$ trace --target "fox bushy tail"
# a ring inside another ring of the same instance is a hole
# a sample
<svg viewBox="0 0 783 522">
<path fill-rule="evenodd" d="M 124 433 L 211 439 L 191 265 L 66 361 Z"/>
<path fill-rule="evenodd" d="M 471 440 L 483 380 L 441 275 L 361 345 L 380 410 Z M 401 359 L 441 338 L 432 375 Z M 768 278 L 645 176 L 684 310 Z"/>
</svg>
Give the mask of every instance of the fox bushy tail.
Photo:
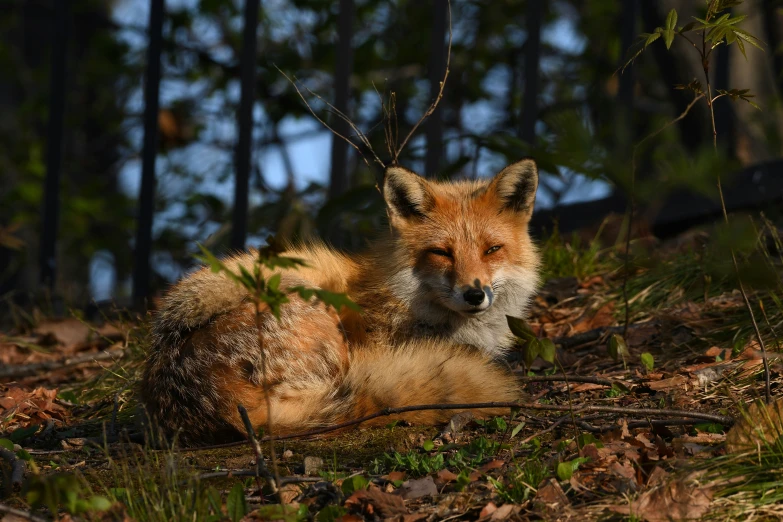
<svg viewBox="0 0 783 522">
<path fill-rule="evenodd" d="M 518 384 L 512 373 L 477 349 L 458 346 L 439 340 L 415 340 L 392 346 L 379 339 L 352 345 L 345 337 L 336 313 L 322 304 L 294 297 L 282 307 L 279 321 L 269 312 L 256 317 L 256 308 L 245 291 L 220 274 L 199 271 L 172 288 L 153 321 L 153 338 L 142 381 L 141 398 L 147 415 L 167 438 L 176 437 L 185 444 L 203 444 L 240 436 L 245 431 L 236 407 L 242 403 L 256 429 L 270 425 L 275 434 L 293 433 L 352 420 L 386 408 L 438 403 L 451 404 L 519 400 Z M 456 412 L 451 410 L 411 412 L 393 417 L 417 424 L 433 424 L 446 421 Z M 367 424 L 387 424 L 391 419 L 384 416 Z M 501 412 L 484 410 L 483 414 L 496 414 Z"/>
</svg>

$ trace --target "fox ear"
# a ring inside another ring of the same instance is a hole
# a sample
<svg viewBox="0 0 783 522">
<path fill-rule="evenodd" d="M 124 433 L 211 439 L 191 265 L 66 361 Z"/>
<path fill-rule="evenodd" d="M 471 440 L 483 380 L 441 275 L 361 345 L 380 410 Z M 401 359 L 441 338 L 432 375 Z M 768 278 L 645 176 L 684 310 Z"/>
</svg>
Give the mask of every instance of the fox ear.
<svg viewBox="0 0 783 522">
<path fill-rule="evenodd" d="M 420 175 L 401 167 L 393 166 L 386 170 L 384 177 L 383 195 L 387 205 L 393 216 L 406 219 L 423 217 L 432 205 L 432 196 L 429 190 L 428 183 Z"/>
<path fill-rule="evenodd" d="M 502 203 L 503 209 L 524 214 L 528 216 L 532 215 L 538 183 L 538 169 L 534 160 L 527 158 L 508 166 L 495 176 L 490 185 L 490 190 L 493 190 Z"/>
</svg>

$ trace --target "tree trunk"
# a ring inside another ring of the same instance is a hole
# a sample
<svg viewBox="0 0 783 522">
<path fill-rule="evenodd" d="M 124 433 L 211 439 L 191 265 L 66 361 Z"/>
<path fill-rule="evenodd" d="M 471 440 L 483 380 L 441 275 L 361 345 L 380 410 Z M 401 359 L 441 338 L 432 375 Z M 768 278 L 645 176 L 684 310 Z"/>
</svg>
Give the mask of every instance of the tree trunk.
<svg viewBox="0 0 783 522">
<path fill-rule="evenodd" d="M 714 107 L 716 128 L 718 133 L 717 137 L 721 150 L 725 151 L 729 157 L 735 157 L 736 129 L 736 118 L 734 109 L 734 105 L 729 98 L 723 98 L 715 103 Z M 716 91 L 719 89 L 726 90 L 730 89 L 730 56 L 732 52 L 733 46 L 720 45 L 716 50 L 716 55 L 714 65 L 715 68 L 714 87 Z"/>
<path fill-rule="evenodd" d="M 144 88 L 144 133 L 142 159 L 142 177 L 139 195 L 136 242 L 134 252 L 133 298 L 135 308 L 144 309 L 151 290 L 151 272 L 152 230 L 154 213 L 155 179 L 155 169 L 158 147 L 159 88 L 161 73 L 162 33 L 164 13 L 164 0 L 150 0 L 149 39 L 147 54 L 147 65 Z"/>
<path fill-rule="evenodd" d="M 337 54 L 335 58 L 334 91 L 335 98 L 334 107 L 347 116 L 350 96 L 350 79 L 353 69 L 353 49 L 352 45 L 354 14 L 354 0 L 340 0 L 340 8 L 338 20 L 338 37 Z M 329 198 L 334 198 L 344 193 L 348 187 L 348 175 L 347 171 L 348 159 L 348 143 L 333 134 L 331 150 L 331 164 L 329 194 Z M 350 125 L 341 118 L 335 117 L 333 127 L 340 135 L 348 137 L 351 133 Z"/>
<path fill-rule="evenodd" d="M 249 184 L 252 154 L 253 114 L 257 43 L 257 31 L 259 4 L 260 0 L 245 0 L 244 15 L 243 43 L 241 53 L 241 96 L 237 115 L 238 139 L 235 154 L 235 180 L 234 201 L 231 238 L 231 248 L 238 250 L 244 250 L 247 232 L 248 218 Z"/>
<path fill-rule="evenodd" d="M 635 74 L 634 67 L 630 66 L 623 71 L 619 78 L 617 100 L 618 110 L 616 122 L 616 141 L 619 152 L 625 157 L 629 157 L 629 152 L 634 141 L 633 117 Z M 621 48 L 623 52 L 620 59 L 624 62 L 624 52 L 632 46 L 637 36 L 637 15 L 638 9 L 637 0 L 625 0 L 622 4 L 619 21 L 620 29 Z M 622 67 L 623 63 L 618 64 Z"/>
<path fill-rule="evenodd" d="M 675 84 L 686 83 L 696 76 L 689 66 L 688 62 L 676 52 L 670 52 L 662 45 L 656 41 L 656 45 L 651 45 L 649 50 L 657 64 L 664 83 L 667 87 L 671 101 L 675 108 L 675 114 L 679 115 L 683 112 L 692 100 L 693 96 L 689 91 L 674 89 Z M 689 115 L 679 122 L 680 133 L 682 142 L 688 150 L 694 151 L 705 142 L 706 133 L 705 129 L 709 129 L 709 124 L 703 117 L 696 106 Z M 641 13 L 645 31 L 650 31 L 654 28 L 664 26 L 664 18 L 658 6 L 658 2 L 643 0 L 641 4 Z"/>
<path fill-rule="evenodd" d="M 541 51 L 541 26 L 543 22 L 543 16 L 544 4 L 543 0 L 528 0 L 528 7 L 526 15 L 526 25 L 527 39 L 525 44 L 524 61 L 524 88 L 521 119 L 520 117 L 519 138 L 531 144 L 535 144 L 535 126 L 538 116 L 539 72 L 539 67 Z"/>
<path fill-rule="evenodd" d="M 765 33 L 767 44 L 767 52 L 771 55 L 773 70 L 773 74 L 779 97 L 783 98 L 783 11 L 783 3 L 779 0 L 762 0 L 762 7 Z"/>
<path fill-rule="evenodd" d="M 431 32 L 431 48 L 428 72 L 428 76 L 430 87 L 430 104 L 435 101 L 440 91 L 440 83 L 443 79 L 446 67 L 446 43 L 448 4 L 447 0 L 433 0 L 433 20 Z M 426 136 L 427 146 L 425 164 L 425 174 L 430 177 L 435 177 L 440 169 L 443 153 L 443 120 L 442 115 L 443 107 L 439 106 L 426 123 Z"/>
</svg>

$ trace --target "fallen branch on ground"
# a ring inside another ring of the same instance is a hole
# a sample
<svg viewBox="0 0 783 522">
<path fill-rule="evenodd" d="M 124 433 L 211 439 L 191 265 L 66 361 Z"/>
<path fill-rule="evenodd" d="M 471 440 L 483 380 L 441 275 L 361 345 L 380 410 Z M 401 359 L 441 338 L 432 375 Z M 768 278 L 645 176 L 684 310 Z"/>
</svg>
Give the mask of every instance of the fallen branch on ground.
<svg viewBox="0 0 783 522">
<path fill-rule="evenodd" d="M 20 459 L 11 451 L 4 448 L 0 448 L 0 458 L 6 461 L 11 469 L 10 478 L 10 483 L 12 491 L 16 493 L 20 492 L 26 469 L 25 461 Z"/>
<path fill-rule="evenodd" d="M 532 404 L 522 404 L 515 402 L 496 402 L 449 404 L 431 404 L 401 407 L 397 408 L 388 408 L 366 416 L 338 424 L 287 435 L 266 436 L 259 440 L 265 442 L 273 440 L 284 440 L 310 437 L 336 431 L 357 425 L 376 418 L 415 411 L 438 410 L 457 410 L 506 408 L 513 409 L 543 411 L 572 412 L 572 408 L 567 405 Z M 634 416 L 651 416 L 688 418 L 730 426 L 734 424 L 734 419 L 727 416 L 681 410 L 662 410 L 651 408 L 632 408 L 596 405 L 583 405 L 573 408 L 573 413 L 613 413 Z M 246 440 L 224 444 L 189 448 L 179 448 L 179 451 L 197 451 L 230 447 L 246 444 Z"/>
<path fill-rule="evenodd" d="M 0 513 L 2 513 L 10 515 L 34 522 L 47 522 L 47 520 L 43 518 L 34 515 L 30 512 L 18 509 L 2 504 L 0 504 Z"/>
<path fill-rule="evenodd" d="M 665 420 L 633 420 L 627 422 L 627 429 L 633 429 L 660 426 L 690 426 L 702 424 L 706 421 L 702 419 L 669 419 Z M 603 433 L 620 428 L 616 425 L 610 425 L 596 426 L 585 421 L 577 419 L 575 423 L 583 429 L 595 433 Z"/>
<path fill-rule="evenodd" d="M 620 381 L 612 381 L 614 380 L 599 377 L 587 376 L 567 376 L 563 374 L 557 375 L 533 376 L 522 375 L 517 378 L 523 382 L 560 382 L 585 383 L 601 385 L 611 387 L 616 383 L 619 384 L 624 384 Z M 523 373 L 525 370 L 515 370 L 515 373 Z"/>
<path fill-rule="evenodd" d="M 196 476 L 196 480 L 203 480 L 215 478 L 238 477 L 250 477 L 263 478 L 263 476 L 259 474 L 257 470 L 225 470 L 223 471 L 219 471 L 204 473 Z M 279 487 L 288 484 L 315 482 L 323 481 L 324 479 L 320 477 L 280 477 L 278 485 Z M 185 484 L 189 481 L 181 481 L 181 484 Z"/>
<path fill-rule="evenodd" d="M 22 365 L 11 365 L 0 368 L 0 378 L 16 378 L 32 376 L 44 372 L 61 369 L 82 364 L 102 361 L 122 357 L 125 352 L 124 348 L 116 350 L 109 350 L 97 353 L 92 353 L 68 358 L 54 361 L 46 361 Z"/>
<path fill-rule="evenodd" d="M 612 333 L 622 333 L 625 327 L 619 326 L 613 327 L 603 327 L 570 336 L 565 336 L 552 339 L 553 343 L 562 347 L 563 348 L 569 348 L 597 341 L 607 334 Z M 631 328 L 641 326 L 646 323 L 638 323 L 636 324 L 630 325 Z"/>
</svg>

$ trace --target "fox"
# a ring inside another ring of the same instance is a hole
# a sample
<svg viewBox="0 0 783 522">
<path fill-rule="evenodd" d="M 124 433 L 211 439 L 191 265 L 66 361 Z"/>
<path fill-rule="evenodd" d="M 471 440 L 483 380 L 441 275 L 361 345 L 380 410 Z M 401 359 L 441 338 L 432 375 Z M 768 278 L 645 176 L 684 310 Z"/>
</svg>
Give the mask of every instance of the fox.
<svg viewBox="0 0 783 522">
<path fill-rule="evenodd" d="M 503 358 L 515 343 L 506 316 L 525 317 L 539 283 L 539 253 L 528 231 L 539 179 L 536 161 L 526 158 L 507 166 L 490 179 L 434 181 L 396 164 L 385 169 L 382 190 L 390 229 L 369 244 L 365 252 L 350 256 L 318 241 L 289 246 L 284 255 L 301 259 L 306 264 L 296 269 L 278 269 L 281 289 L 302 285 L 345 294 L 362 310 L 335 309 L 293 294 L 276 317 L 265 307 L 257 319 L 257 309 L 247 290 L 225 276 L 202 266 L 167 290 L 152 318 L 151 343 L 141 379 L 141 402 L 150 421 L 166 437 L 175 437 L 185 445 L 221 442 L 241 438 L 246 432 L 237 406 L 244 405 L 254 430 L 269 426 L 275 436 L 346 422 L 391 407 L 521 400 L 522 389 Z M 419 411 L 367 421 L 362 426 L 383 425 L 398 419 L 414 425 L 435 425 L 446 422 L 460 410 L 456 409 Z M 236 272 L 242 266 L 251 272 L 258 255 L 253 250 L 223 259 L 228 268 Z M 485 409 L 476 414 L 483 416 L 502 414 L 502 410 Z"/>
</svg>

